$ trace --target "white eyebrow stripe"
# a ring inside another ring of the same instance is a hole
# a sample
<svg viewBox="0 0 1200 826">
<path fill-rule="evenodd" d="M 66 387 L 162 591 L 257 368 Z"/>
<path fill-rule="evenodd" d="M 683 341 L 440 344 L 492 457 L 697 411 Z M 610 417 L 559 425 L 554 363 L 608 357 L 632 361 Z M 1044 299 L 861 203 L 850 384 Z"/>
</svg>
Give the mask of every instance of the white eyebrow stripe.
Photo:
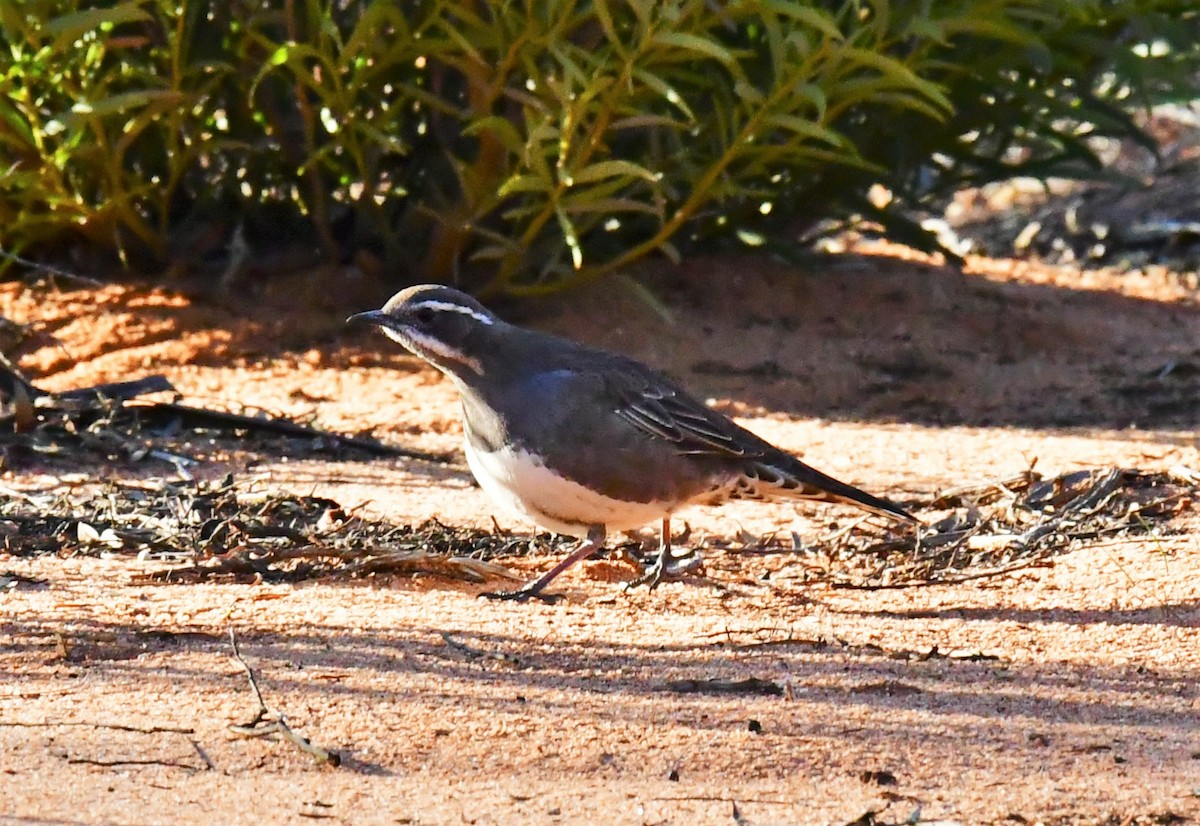
<svg viewBox="0 0 1200 826">
<path fill-rule="evenodd" d="M 414 310 L 424 308 L 447 311 L 457 312 L 469 316 L 483 324 L 490 325 L 494 324 L 494 319 L 469 307 L 444 301 L 432 300 L 426 300 L 413 305 Z"/>
</svg>

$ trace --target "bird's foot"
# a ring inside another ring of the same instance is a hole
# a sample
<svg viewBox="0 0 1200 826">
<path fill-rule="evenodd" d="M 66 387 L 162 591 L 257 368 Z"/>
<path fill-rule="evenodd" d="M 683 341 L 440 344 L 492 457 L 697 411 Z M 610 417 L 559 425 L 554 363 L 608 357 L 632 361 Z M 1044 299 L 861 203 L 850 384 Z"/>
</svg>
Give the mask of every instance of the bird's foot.
<svg viewBox="0 0 1200 826">
<path fill-rule="evenodd" d="M 536 589 L 528 587 L 524 587 L 513 590 L 484 592 L 478 596 L 491 600 L 524 602 L 535 599 L 547 604 L 553 604 L 565 598 L 562 594 L 543 594 L 540 588 Z"/>
<path fill-rule="evenodd" d="M 659 554 L 651 565 L 645 569 L 643 573 L 625 583 L 623 590 L 629 591 L 646 584 L 651 592 L 662 582 L 665 567 L 663 554 Z"/>
<path fill-rule="evenodd" d="M 657 554 L 653 562 L 638 576 L 626 583 L 624 587 L 626 591 L 645 585 L 652 591 L 664 581 L 671 581 L 680 579 L 692 573 L 702 567 L 703 559 L 699 552 L 692 550 L 683 556 L 677 557 L 669 552 Z"/>
</svg>

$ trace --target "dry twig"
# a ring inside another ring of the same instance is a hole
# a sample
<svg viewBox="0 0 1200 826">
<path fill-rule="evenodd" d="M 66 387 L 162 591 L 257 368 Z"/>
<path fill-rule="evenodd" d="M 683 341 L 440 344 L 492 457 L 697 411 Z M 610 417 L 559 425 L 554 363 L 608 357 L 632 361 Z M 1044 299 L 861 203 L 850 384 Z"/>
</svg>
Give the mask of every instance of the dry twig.
<svg viewBox="0 0 1200 826">
<path fill-rule="evenodd" d="M 0 727 L 45 728 L 70 727 L 84 727 L 145 734 L 167 733 L 194 734 L 194 729 L 189 727 L 155 726 L 143 727 L 120 724 L 100 723 L 77 721 L 48 721 L 34 722 L 12 721 L 0 721 Z"/>
<path fill-rule="evenodd" d="M 238 736 L 256 738 L 278 735 L 310 755 L 318 762 L 337 767 L 341 765 L 342 757 L 336 752 L 316 745 L 290 728 L 282 712 L 272 712 L 265 703 L 254 672 L 240 652 L 234 629 L 230 627 L 229 638 L 233 651 L 233 655 L 246 672 L 250 687 L 255 697 L 258 707 L 253 718 L 247 724 L 229 724 L 229 730 Z"/>
<path fill-rule="evenodd" d="M 492 652 L 470 646 L 454 638 L 451 633 L 443 631 L 441 637 L 447 646 L 461 652 L 471 659 L 488 659 L 516 666 L 520 666 L 520 660 L 515 656 L 501 652 Z"/>
<path fill-rule="evenodd" d="M 183 762 L 181 758 L 177 760 L 166 760 L 154 758 L 125 758 L 103 759 L 80 757 L 66 757 L 67 764 L 91 765 L 101 767 L 136 766 L 153 766 L 153 765 L 184 769 L 193 771 L 198 770 L 196 766 Z"/>
<path fill-rule="evenodd" d="M 697 680 L 693 679 L 667 681 L 661 685 L 661 689 L 676 693 L 755 695 L 781 696 L 784 692 L 784 688 L 780 683 L 754 677 L 736 680 L 717 678 Z"/>
</svg>

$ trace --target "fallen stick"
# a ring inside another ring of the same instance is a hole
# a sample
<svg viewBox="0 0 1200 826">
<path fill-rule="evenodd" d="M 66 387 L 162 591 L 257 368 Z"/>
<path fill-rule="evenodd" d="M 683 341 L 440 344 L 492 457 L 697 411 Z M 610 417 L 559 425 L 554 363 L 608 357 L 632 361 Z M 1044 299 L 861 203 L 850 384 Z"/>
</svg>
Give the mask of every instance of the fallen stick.
<svg viewBox="0 0 1200 826">
<path fill-rule="evenodd" d="M 60 400 L 71 401 L 88 401 L 103 400 L 124 402 L 146 394 L 158 392 L 177 392 L 173 384 L 164 375 L 154 375 L 141 379 L 100 384 L 88 387 L 70 390 L 50 395 L 52 403 Z"/>
<path fill-rule="evenodd" d="M 88 722 L 84 721 L 39 721 L 35 722 L 13 721 L 0 721 L 0 727 L 56 728 L 61 727 L 86 727 L 145 734 L 167 733 L 194 734 L 194 729 L 190 727 L 158 726 L 143 727 L 121 724 Z"/>
<path fill-rule="evenodd" d="M 82 757 L 66 757 L 67 764 L 89 765 L 101 767 L 140 766 L 161 766 L 196 771 L 196 767 L 178 760 L 165 760 L 153 758 L 128 758 L 102 759 Z"/>
<path fill-rule="evenodd" d="M 286 419 L 262 418 L 227 412 L 194 407 L 172 402 L 130 405 L 129 409 L 142 415 L 178 417 L 195 425 L 208 425 L 228 429 L 244 429 L 310 439 L 324 439 L 337 446 L 355 448 L 380 456 L 395 456 L 442 464 L 450 462 L 450 456 L 387 445 L 374 439 L 342 435 L 321 430 Z"/>
<path fill-rule="evenodd" d="M 44 391 L 28 380 L 8 358 L 0 352 L 0 398 L 12 398 L 23 394 L 41 407 L 57 407 L 59 402 L 94 402 L 102 400 L 117 401 L 127 401 L 146 394 L 157 392 L 176 392 L 176 388 L 166 377 L 160 374 L 134 380 L 106 383 L 55 393 Z"/>
<path fill-rule="evenodd" d="M 163 375 L 154 375 L 140 379 L 107 383 L 55 393 L 48 393 L 27 380 L 7 358 L 0 352 L 0 401 L 11 399 L 16 402 L 18 423 L 23 430 L 32 425 L 32 407 L 69 409 L 73 412 L 83 412 L 93 405 L 99 406 L 106 402 L 119 402 L 127 409 L 145 416 L 173 417 L 189 421 L 195 426 L 209 425 L 224 429 L 242 429 L 316 440 L 325 440 L 335 446 L 358 449 L 377 456 L 401 457 L 445 465 L 452 460 L 449 456 L 387 445 L 374 439 L 350 436 L 327 432 L 286 419 L 263 418 L 190 406 L 174 402 L 123 404 L 147 394 L 159 392 L 177 392 L 173 384 Z"/>
<path fill-rule="evenodd" d="M 229 636 L 234 656 L 246 672 L 250 687 L 257 701 L 258 708 L 252 720 L 245 724 L 231 724 L 228 730 L 242 737 L 265 737 L 277 734 L 292 743 L 298 748 L 309 754 L 318 762 L 337 767 L 341 765 L 341 757 L 337 752 L 321 748 L 295 732 L 289 727 L 283 714 L 279 712 L 272 712 L 265 703 L 254 672 L 241 654 L 236 638 L 234 629 L 230 627 Z"/>
</svg>

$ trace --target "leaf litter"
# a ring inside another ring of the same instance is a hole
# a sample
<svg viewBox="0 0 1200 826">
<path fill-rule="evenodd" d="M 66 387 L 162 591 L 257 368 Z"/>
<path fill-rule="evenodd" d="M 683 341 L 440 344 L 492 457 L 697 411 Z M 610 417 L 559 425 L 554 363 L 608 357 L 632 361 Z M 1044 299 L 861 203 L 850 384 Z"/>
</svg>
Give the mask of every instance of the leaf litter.
<svg viewBox="0 0 1200 826">
<path fill-rule="evenodd" d="M 6 465 L 33 455 L 68 458 L 75 468 L 90 461 L 163 461 L 176 468 L 178 480 L 62 483 L 40 491 L 5 489 L 0 504 L 0 545 L 8 554 L 128 554 L 157 568 L 139 576 L 142 582 L 271 581 L 420 573 L 478 582 L 514 575 L 493 560 L 541 546 L 561 551 L 571 540 L 543 535 L 534 538 L 443 524 L 434 519 L 412 526 L 373 519 L 329 498 L 270 490 L 230 475 L 218 481 L 195 481 L 186 468 L 203 460 L 181 449 L 202 433 L 234 433 L 243 445 L 248 434 L 283 436 L 293 450 L 354 455 L 401 455 L 424 462 L 445 460 L 363 438 L 323 432 L 287 419 L 244 416 L 166 402 L 146 403 L 137 396 L 174 389 L 160 376 L 49 395 L 32 385 L 7 364 L 0 364 L 0 445 Z M 917 530 L 878 525 L 864 517 L 806 542 L 798 534 L 707 538 L 704 547 L 734 553 L 784 556 L 785 564 L 771 578 L 831 587 L 873 590 L 956 583 L 1050 565 L 1054 557 L 1086 545 L 1132 535 L 1161 536 L 1161 526 L 1198 499 L 1200 474 L 1182 465 L 1160 473 L 1123 468 L 1088 469 L 1046 477 L 1032 468 L 1012 478 L 953 490 L 903 503 L 925 523 Z M 653 552 L 654 539 L 632 539 L 613 551 L 638 562 Z"/>
<path fill-rule="evenodd" d="M 857 523 L 806 544 L 793 535 L 793 547 L 802 557 L 793 570 L 781 571 L 781 576 L 834 587 L 869 590 L 950 584 L 1003 575 L 1028 568 L 1048 566 L 1055 557 L 1092 544 L 1135 535 L 1161 536 L 1159 525 L 1194 505 L 1200 492 L 1200 473 L 1180 465 L 1162 473 L 1120 468 L 1088 469 L 1047 477 L 1031 469 L 1011 479 L 945 491 L 928 501 L 905 503 L 922 516 L 925 523 L 919 530 L 881 536 Z"/>
<path fill-rule="evenodd" d="M 189 406 L 174 400 L 147 400 L 145 396 L 168 393 L 178 396 L 176 389 L 164 376 L 154 375 L 137 380 L 106 383 L 59 393 L 48 393 L 32 384 L 0 353 L 0 467 L 17 470 L 33 464 L 77 463 L 100 460 L 125 464 L 166 463 L 183 479 L 190 479 L 190 468 L 222 449 L 222 439 L 236 438 L 239 446 L 267 450 L 273 454 L 321 454 L 341 457 L 390 456 L 445 463 L 447 457 L 383 443 L 373 438 L 333 433 L 284 417 L 265 413 L 249 414 Z"/>
<path fill-rule="evenodd" d="M 267 491 L 238 482 L 230 475 L 218 481 L 161 481 L 149 484 L 111 481 L 67 491 L 19 492 L 0 506 L 0 530 L 4 530 L 4 549 L 10 553 L 127 554 L 147 563 L 159 563 L 159 569 L 140 576 L 142 582 L 247 581 L 296 581 L 333 576 L 354 577 L 382 573 L 429 573 L 477 582 L 509 573 L 480 557 L 494 554 L 493 536 L 477 530 L 447 527 L 432 519 L 416 526 L 398 525 L 363 517 L 328 498 Z"/>
<path fill-rule="evenodd" d="M 425 573 L 476 582 L 513 575 L 493 560 L 525 554 L 533 543 L 562 551 L 570 540 L 542 535 L 533 539 L 500 531 L 445 525 L 433 519 L 413 526 L 371 518 L 330 498 L 267 490 L 229 475 L 218 481 L 107 482 L 33 492 L 9 490 L 0 507 L 0 540 L 8 554 L 126 554 L 160 567 L 139 577 L 142 582 L 251 581 L 282 582 L 321 578 Z M 772 579 L 790 579 L 837 588 L 878 589 L 944 584 L 1004 575 L 1023 569 L 1049 565 L 1056 556 L 1086 545 L 1132 535 L 1163 536 L 1164 523 L 1197 500 L 1200 478 L 1185 467 L 1159 473 L 1110 468 L 1044 478 L 1032 471 L 1004 482 L 946 492 L 929 501 L 905 503 L 926 517 L 927 527 L 903 534 L 859 521 L 809 543 L 785 542 L 776 535 L 745 542 L 709 537 L 706 547 L 734 553 L 778 554 L 787 561 Z M 636 558 L 641 542 L 629 542 L 613 550 Z"/>
</svg>

